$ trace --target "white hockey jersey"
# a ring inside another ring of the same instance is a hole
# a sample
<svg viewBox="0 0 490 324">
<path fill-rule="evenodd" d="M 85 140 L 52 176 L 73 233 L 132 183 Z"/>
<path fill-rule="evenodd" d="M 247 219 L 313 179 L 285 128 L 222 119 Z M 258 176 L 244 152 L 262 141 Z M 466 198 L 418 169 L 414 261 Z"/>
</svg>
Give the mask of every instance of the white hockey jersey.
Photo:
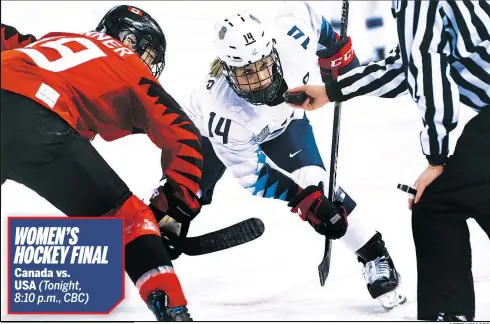
<svg viewBox="0 0 490 324">
<path fill-rule="evenodd" d="M 243 187 L 247 188 L 252 194 L 272 198 L 288 200 L 298 192 L 299 187 L 289 176 L 278 171 L 261 150 L 260 145 L 281 135 L 292 120 L 304 118 L 304 110 L 292 108 L 284 103 L 274 106 L 254 105 L 239 97 L 229 85 L 224 76 L 214 77 L 208 76 L 200 87 L 193 92 L 189 106 L 184 108 L 189 116 L 200 130 L 202 135 L 209 138 L 218 157 Z M 313 10 L 306 2 L 292 2 L 281 5 L 272 22 L 274 36 L 286 83 L 289 88 L 308 83 L 311 76 L 319 73 L 317 51 L 326 49 L 323 44 L 336 42 L 334 33 L 330 24 Z"/>
</svg>

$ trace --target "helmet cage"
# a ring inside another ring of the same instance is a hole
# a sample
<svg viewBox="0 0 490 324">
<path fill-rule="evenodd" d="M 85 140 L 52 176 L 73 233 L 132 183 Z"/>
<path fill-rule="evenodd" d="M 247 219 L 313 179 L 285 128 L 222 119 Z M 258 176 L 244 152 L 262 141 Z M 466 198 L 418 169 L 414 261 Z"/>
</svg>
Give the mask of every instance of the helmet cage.
<svg viewBox="0 0 490 324">
<path fill-rule="evenodd" d="M 158 37 L 156 32 L 150 27 L 148 27 L 143 24 L 139 25 L 124 23 L 125 18 L 120 19 L 119 39 L 124 42 L 124 41 L 129 39 L 130 43 L 125 42 L 139 55 L 155 77 L 158 78 L 161 74 L 165 65 L 165 53 L 166 45 L 164 37 Z M 150 63 L 142 57 L 146 53 L 148 55 L 152 55 L 153 60 Z"/>
<path fill-rule="evenodd" d="M 247 66 L 238 67 L 228 66 L 225 62 L 221 62 L 224 73 L 229 84 L 238 96 L 255 105 L 263 105 L 272 103 L 276 98 L 280 90 L 283 77 L 283 72 L 282 67 L 277 50 L 273 48 L 270 54 L 255 62 L 250 62 Z M 264 79 L 259 79 L 261 77 L 251 78 L 252 75 L 257 74 L 257 72 L 253 72 L 249 74 L 244 74 L 237 76 L 237 70 L 241 70 L 246 68 L 253 65 L 255 71 L 260 71 L 267 70 L 267 72 L 272 65 L 272 75 L 270 72 L 268 77 Z M 265 88 L 254 90 L 253 85 L 261 83 L 271 79 L 271 83 Z M 239 76 L 242 80 L 244 76 L 247 82 L 239 82 Z M 265 67 L 261 66 L 264 62 L 271 62 Z M 254 81 L 249 81 L 254 78 Z"/>
</svg>

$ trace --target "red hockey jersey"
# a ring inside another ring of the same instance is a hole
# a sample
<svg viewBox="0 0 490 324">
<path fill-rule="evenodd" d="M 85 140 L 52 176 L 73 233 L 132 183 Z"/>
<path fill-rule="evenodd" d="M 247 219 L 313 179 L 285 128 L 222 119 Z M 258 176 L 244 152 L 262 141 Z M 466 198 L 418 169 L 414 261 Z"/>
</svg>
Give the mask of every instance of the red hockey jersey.
<svg viewBox="0 0 490 324">
<path fill-rule="evenodd" d="M 202 171 L 202 156 L 200 152 L 200 133 L 173 98 L 167 94 L 138 55 L 120 41 L 99 32 L 87 32 L 79 34 L 57 32 L 48 34 L 33 43 L 35 37 L 12 36 L 13 31 L 9 31 L 2 24 L 2 88 L 32 99 L 60 116 L 82 135 L 92 139 L 97 133 L 108 142 L 136 132 L 145 132 L 162 151 L 162 168 L 165 176 L 171 181 L 188 189 L 195 194 L 198 190 Z M 198 202 L 189 202 L 191 207 Z M 4 38 L 9 33 L 9 39 Z"/>
</svg>

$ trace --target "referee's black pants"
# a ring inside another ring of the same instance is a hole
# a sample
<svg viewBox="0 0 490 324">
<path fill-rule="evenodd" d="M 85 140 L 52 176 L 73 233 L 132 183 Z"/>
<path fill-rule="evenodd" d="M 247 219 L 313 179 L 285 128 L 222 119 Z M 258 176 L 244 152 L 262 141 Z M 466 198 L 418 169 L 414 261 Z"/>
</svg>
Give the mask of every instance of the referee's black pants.
<svg viewBox="0 0 490 324">
<path fill-rule="evenodd" d="M 449 159 L 442 174 L 426 189 L 420 201 L 412 208 L 412 229 L 416 250 L 418 278 L 418 320 L 436 320 L 438 313 L 451 313 L 459 315 L 475 316 L 475 297 L 472 271 L 471 248 L 467 218 L 474 218 L 490 238 L 490 106 L 478 115 L 468 122 L 456 145 L 455 152 Z"/>
</svg>

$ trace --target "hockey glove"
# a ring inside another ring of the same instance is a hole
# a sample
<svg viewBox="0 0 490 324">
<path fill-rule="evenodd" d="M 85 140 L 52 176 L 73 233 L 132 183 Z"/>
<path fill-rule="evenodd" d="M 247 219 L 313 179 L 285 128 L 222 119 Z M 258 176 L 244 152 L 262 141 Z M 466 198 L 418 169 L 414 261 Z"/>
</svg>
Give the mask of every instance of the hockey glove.
<svg viewBox="0 0 490 324">
<path fill-rule="evenodd" d="M 170 216 L 179 222 L 183 223 L 192 221 L 199 213 L 201 208 L 201 205 L 197 196 L 184 186 L 174 183 L 169 180 L 164 185 L 157 188 L 150 200 L 150 206 L 152 206 L 166 215 Z"/>
<path fill-rule="evenodd" d="M 171 243 L 171 238 L 175 236 L 186 237 L 189 229 L 190 222 L 200 213 L 201 205 L 197 197 L 185 187 L 177 185 L 172 186 L 168 180 L 164 185 L 157 188 L 150 200 L 150 208 L 154 214 L 159 225 L 163 243 L 166 245 L 170 257 L 173 261 L 180 256 L 181 252 L 176 249 Z M 178 189 L 174 190 L 176 186 Z"/>
<path fill-rule="evenodd" d="M 333 238 L 330 234 L 331 230 L 330 229 L 327 225 L 328 225 L 328 222 L 314 223 L 311 221 L 307 219 L 308 222 L 318 234 L 325 236 L 329 238 Z M 347 219 L 347 211 L 346 213 L 345 208 L 341 203 L 337 202 L 333 202 L 339 212 L 339 215 L 342 215 L 342 217 L 345 217 L 346 221 L 345 228 L 346 230 L 348 226 Z"/>
<path fill-rule="evenodd" d="M 355 54 L 354 50 L 352 48 L 352 42 L 349 36 L 343 44 L 336 43 L 330 44 L 328 50 L 317 52 L 321 75 L 322 79 L 324 83 L 329 83 L 335 80 L 340 75 L 344 74 L 353 69 L 359 66 L 359 61 Z"/>
<path fill-rule="evenodd" d="M 158 221 L 162 241 L 164 244 L 171 260 L 177 259 L 183 253 L 173 245 L 172 241 L 174 237 L 178 237 L 185 238 L 187 235 L 189 230 L 190 222 L 186 222 L 180 223 L 171 217 L 166 215 Z M 153 206 L 151 204 L 150 207 L 155 215 L 161 215 L 161 212 Z"/>
<path fill-rule="evenodd" d="M 289 202 L 288 206 L 292 207 L 291 211 L 299 215 L 302 220 L 308 221 L 317 232 L 332 239 L 338 239 L 345 235 L 348 226 L 347 215 L 344 208 L 338 208 L 337 205 L 328 200 L 323 193 L 323 184 L 321 183 L 317 186 L 310 186 L 300 192 Z"/>
</svg>

